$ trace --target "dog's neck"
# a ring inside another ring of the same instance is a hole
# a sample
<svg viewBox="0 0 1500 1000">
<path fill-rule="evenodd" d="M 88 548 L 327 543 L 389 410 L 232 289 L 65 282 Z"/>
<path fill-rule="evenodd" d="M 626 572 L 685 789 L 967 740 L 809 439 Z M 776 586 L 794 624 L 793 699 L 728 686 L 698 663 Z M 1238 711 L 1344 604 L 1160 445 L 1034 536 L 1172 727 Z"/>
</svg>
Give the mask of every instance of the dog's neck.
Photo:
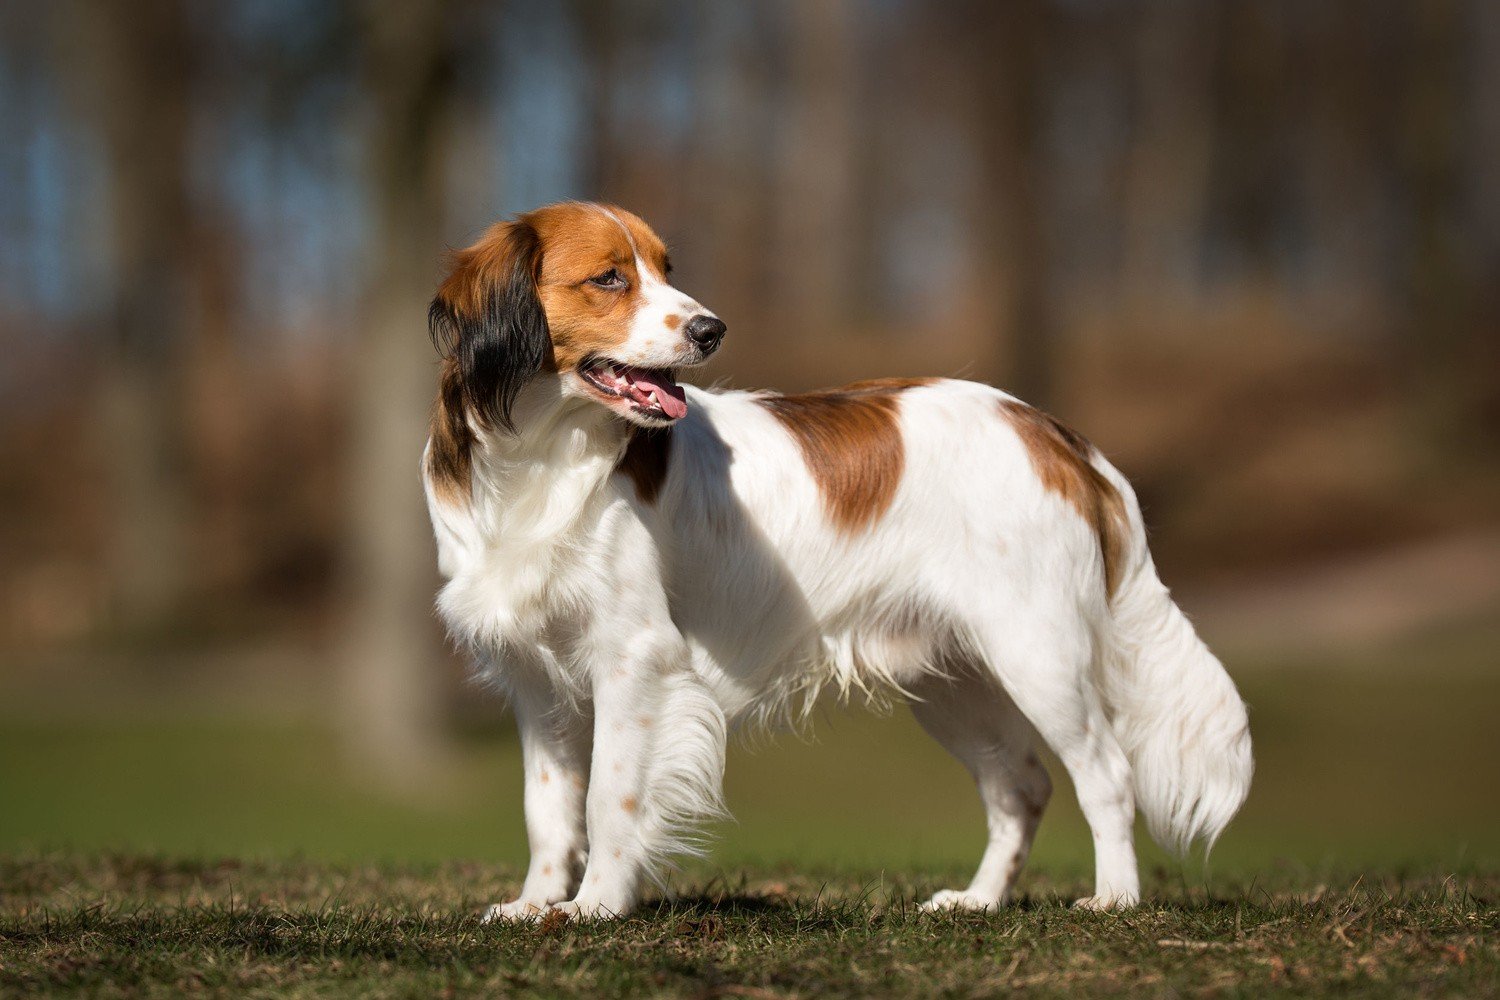
<svg viewBox="0 0 1500 1000">
<path fill-rule="evenodd" d="M 567 537 L 600 497 L 627 444 L 631 429 L 624 421 L 596 403 L 539 387 L 537 392 L 523 391 L 512 414 L 516 430 L 476 427 L 472 455 L 474 517 L 486 534 L 511 546 L 555 541 Z"/>
</svg>

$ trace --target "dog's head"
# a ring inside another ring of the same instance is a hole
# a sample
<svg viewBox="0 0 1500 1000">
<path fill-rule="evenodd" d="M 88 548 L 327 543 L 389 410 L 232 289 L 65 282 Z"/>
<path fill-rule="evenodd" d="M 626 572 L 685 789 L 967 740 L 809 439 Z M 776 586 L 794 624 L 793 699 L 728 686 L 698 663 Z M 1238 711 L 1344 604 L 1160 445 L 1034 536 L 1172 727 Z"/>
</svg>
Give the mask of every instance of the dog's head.
<svg viewBox="0 0 1500 1000">
<path fill-rule="evenodd" d="M 702 363 L 717 349 L 727 328 L 715 315 L 669 284 L 670 264 L 664 243 L 640 218 L 620 208 L 592 203 L 568 202 L 548 206 L 492 227 L 477 243 L 455 254 L 453 271 L 441 285 L 429 311 L 431 334 L 440 351 L 457 362 L 466 401 L 485 422 L 513 429 L 512 410 L 520 392 L 535 379 L 550 374 L 558 379 L 562 394 L 591 400 L 642 426 L 664 426 L 684 416 L 687 409 L 685 395 L 675 378 L 676 369 Z"/>
</svg>

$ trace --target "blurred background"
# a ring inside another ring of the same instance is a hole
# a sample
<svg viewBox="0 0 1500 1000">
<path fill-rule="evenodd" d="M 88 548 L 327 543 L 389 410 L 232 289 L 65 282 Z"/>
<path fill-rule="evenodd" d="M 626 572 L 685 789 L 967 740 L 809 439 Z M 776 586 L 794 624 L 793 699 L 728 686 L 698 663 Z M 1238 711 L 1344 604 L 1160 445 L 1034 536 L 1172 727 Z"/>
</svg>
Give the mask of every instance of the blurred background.
<svg viewBox="0 0 1500 1000">
<path fill-rule="evenodd" d="M 1485 0 L 1184 2 L 1173 0 L 767 0 L 749 3 L 234 0 L 23 0 L 0 6 L 0 850 L 63 848 L 384 859 L 523 859 L 519 754 L 503 705 L 466 681 L 430 610 L 437 577 L 416 474 L 437 367 L 423 319 L 446 247 L 466 245 L 493 219 L 565 197 L 610 199 L 644 216 L 674 248 L 678 284 L 726 318 L 731 334 L 704 380 L 790 390 L 879 375 L 959 375 L 993 382 L 1053 411 L 1088 434 L 1139 486 L 1162 573 L 1244 688 L 1258 744 L 1258 785 L 1216 864 L 1480 863 L 1500 850 L 1500 5 Z M 982 819 L 965 774 L 897 711 L 884 718 L 830 708 L 811 734 L 732 753 L 728 795 L 741 823 L 722 827 L 718 858 L 961 867 L 978 859 Z M 1041 865 L 1083 867 L 1090 846 L 1063 785 L 1036 854 Z"/>
</svg>

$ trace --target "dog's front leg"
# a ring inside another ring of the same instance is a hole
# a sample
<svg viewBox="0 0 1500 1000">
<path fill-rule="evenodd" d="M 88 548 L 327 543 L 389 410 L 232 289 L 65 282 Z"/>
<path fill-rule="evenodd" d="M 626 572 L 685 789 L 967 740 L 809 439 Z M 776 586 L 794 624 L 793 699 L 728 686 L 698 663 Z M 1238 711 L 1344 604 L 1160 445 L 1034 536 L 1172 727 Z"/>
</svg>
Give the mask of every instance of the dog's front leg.
<svg viewBox="0 0 1500 1000">
<path fill-rule="evenodd" d="M 687 668 L 688 653 L 675 629 L 668 638 L 646 633 L 627 643 L 620 662 L 602 667 L 594 688 L 594 744 L 587 807 L 589 860 L 576 898 L 556 908 L 585 917 L 617 917 L 627 914 L 638 903 L 642 884 L 656 862 L 690 847 L 693 824 L 723 814 L 721 793 L 725 738 L 724 716 L 705 687 Z"/>
<path fill-rule="evenodd" d="M 529 867 L 519 898 L 490 908 L 485 920 L 523 919 L 540 915 L 549 905 L 571 898 L 578 886 L 587 856 L 588 846 L 585 822 L 585 800 L 589 768 L 591 719 L 549 691 L 518 689 L 511 696 L 522 746 L 525 785 L 524 806 L 530 853 Z"/>
</svg>

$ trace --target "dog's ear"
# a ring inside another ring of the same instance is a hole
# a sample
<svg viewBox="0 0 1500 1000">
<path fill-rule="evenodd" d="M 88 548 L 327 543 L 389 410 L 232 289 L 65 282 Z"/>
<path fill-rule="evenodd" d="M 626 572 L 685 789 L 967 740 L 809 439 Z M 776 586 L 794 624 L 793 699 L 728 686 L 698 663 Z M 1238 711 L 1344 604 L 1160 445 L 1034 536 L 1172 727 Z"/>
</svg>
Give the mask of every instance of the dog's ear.
<svg viewBox="0 0 1500 1000">
<path fill-rule="evenodd" d="M 455 253 L 453 270 L 440 287 L 429 309 L 429 328 L 433 343 L 444 356 L 457 360 L 465 399 L 484 422 L 513 430 L 512 408 L 520 389 L 542 369 L 551 348 L 547 319 L 537 291 L 541 242 L 535 230 L 524 221 L 495 224 L 475 245 Z"/>
</svg>

